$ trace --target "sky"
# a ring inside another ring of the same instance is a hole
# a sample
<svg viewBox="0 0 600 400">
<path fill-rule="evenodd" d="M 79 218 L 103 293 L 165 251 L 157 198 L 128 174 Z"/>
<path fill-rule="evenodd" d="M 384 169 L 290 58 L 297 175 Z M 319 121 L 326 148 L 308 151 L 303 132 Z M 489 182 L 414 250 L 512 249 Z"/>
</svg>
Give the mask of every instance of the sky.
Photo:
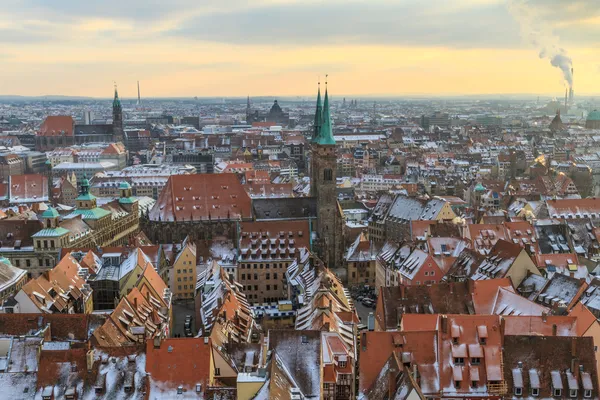
<svg viewBox="0 0 600 400">
<path fill-rule="evenodd" d="M 339 96 L 509 94 L 562 95 L 566 80 L 560 68 L 551 65 L 551 57 L 560 53 L 561 60 L 573 59 L 575 94 L 600 94 L 600 7 L 597 0 L 257 0 L 251 2 L 239 0 L 3 0 L 0 15 L 0 95 L 58 95 L 110 97 L 115 81 L 122 97 L 137 97 L 136 81 L 140 81 L 142 97 L 219 96 L 314 96 L 317 81 L 329 73 L 329 90 Z"/>
</svg>

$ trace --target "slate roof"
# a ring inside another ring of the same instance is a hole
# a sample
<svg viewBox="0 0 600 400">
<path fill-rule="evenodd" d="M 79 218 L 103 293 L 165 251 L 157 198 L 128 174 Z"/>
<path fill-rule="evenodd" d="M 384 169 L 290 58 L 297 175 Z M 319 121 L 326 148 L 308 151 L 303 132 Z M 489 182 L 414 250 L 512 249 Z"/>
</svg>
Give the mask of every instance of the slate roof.
<svg viewBox="0 0 600 400">
<path fill-rule="evenodd" d="M 315 399 L 320 398 L 322 385 L 321 380 L 321 331 L 269 330 L 269 349 L 273 351 L 280 359 L 285 369 L 290 375 L 297 386 L 306 398 L 311 399 Z"/>
</svg>

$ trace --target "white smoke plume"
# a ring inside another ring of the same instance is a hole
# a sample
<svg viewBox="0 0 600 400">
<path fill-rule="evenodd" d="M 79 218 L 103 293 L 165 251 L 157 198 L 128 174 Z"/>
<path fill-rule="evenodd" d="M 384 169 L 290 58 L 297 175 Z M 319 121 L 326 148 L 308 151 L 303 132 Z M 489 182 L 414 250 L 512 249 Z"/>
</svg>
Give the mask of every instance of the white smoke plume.
<svg viewBox="0 0 600 400">
<path fill-rule="evenodd" d="M 573 85 L 572 60 L 568 55 L 567 51 L 558 45 L 559 39 L 552 31 L 548 22 L 544 20 L 544 16 L 535 5 L 532 5 L 530 0 L 508 0 L 510 12 L 520 25 L 521 36 L 538 49 L 540 58 L 546 58 L 550 61 L 551 65 L 560 69 L 565 82 L 571 89 Z"/>
</svg>

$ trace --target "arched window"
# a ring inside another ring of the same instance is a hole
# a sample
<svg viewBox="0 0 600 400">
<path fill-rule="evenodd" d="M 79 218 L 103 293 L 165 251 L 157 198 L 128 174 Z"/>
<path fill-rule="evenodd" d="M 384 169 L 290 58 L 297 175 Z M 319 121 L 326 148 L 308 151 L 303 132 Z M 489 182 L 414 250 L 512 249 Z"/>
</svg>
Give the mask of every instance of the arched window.
<svg viewBox="0 0 600 400">
<path fill-rule="evenodd" d="M 331 181 L 333 178 L 333 174 L 332 169 L 325 169 L 324 172 L 324 180 L 327 181 Z"/>
</svg>

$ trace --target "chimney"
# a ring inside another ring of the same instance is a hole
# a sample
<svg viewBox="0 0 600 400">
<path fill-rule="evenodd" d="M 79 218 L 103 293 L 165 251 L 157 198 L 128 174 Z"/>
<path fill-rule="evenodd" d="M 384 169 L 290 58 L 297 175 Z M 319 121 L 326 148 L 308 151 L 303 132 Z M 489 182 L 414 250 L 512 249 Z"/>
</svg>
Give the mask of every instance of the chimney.
<svg viewBox="0 0 600 400">
<path fill-rule="evenodd" d="M 552 336 L 557 336 L 557 324 L 553 324 L 552 327 Z"/>
<path fill-rule="evenodd" d="M 412 376 L 415 382 L 418 383 L 418 374 L 417 365 L 415 362 L 412 367 Z"/>
<path fill-rule="evenodd" d="M 86 356 L 86 362 L 87 370 L 90 371 L 92 370 L 94 361 L 94 349 L 91 349 L 87 351 Z"/>
<path fill-rule="evenodd" d="M 542 320 L 544 323 L 547 322 L 547 314 L 546 312 L 542 312 Z"/>
<path fill-rule="evenodd" d="M 441 328 L 443 333 L 446 334 L 448 333 L 448 324 L 447 317 L 446 315 L 442 315 L 441 318 Z"/>
<path fill-rule="evenodd" d="M 161 344 L 161 340 L 160 335 L 158 335 L 154 338 L 153 343 L 153 345 L 155 349 L 160 349 Z"/>
<path fill-rule="evenodd" d="M 570 370 L 572 374 L 577 374 L 578 369 L 580 368 L 579 363 L 577 358 L 572 358 L 571 363 L 571 368 Z"/>
<path fill-rule="evenodd" d="M 388 371 L 388 398 L 393 399 L 391 398 L 395 398 L 396 390 L 397 390 L 396 383 L 396 377 L 397 371 L 396 373 L 395 368 L 393 368 Z"/>
<path fill-rule="evenodd" d="M 500 320 L 500 329 L 501 341 L 501 345 L 503 348 L 504 344 L 505 329 L 506 321 L 505 320 L 501 315 Z"/>
<path fill-rule="evenodd" d="M 370 312 L 368 316 L 368 324 L 367 322 L 368 330 L 370 331 L 374 331 L 375 325 L 375 318 L 373 312 Z"/>
<path fill-rule="evenodd" d="M 138 296 L 134 297 L 134 307 L 137 311 L 138 305 L 138 301 L 137 297 Z"/>
</svg>

